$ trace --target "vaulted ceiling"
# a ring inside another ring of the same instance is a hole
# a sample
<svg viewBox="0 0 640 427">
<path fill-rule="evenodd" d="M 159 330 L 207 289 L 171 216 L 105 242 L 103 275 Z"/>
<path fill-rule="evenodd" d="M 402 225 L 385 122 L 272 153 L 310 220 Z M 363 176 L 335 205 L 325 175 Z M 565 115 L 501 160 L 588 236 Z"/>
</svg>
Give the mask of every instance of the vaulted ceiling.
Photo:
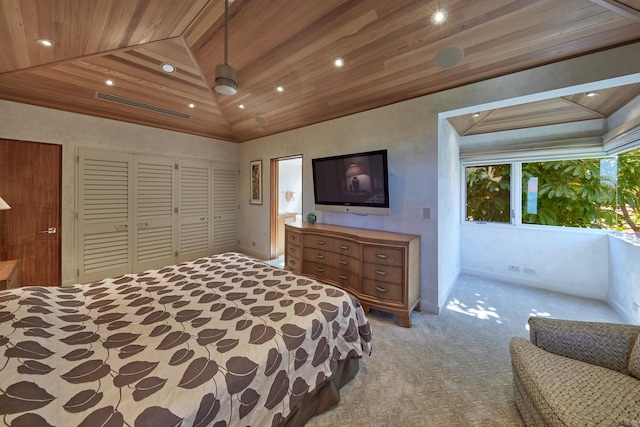
<svg viewBox="0 0 640 427">
<path fill-rule="evenodd" d="M 227 97 L 213 91 L 215 66 L 224 62 L 224 0 L 1 0 L 0 5 L 0 99 L 9 100 L 237 142 L 241 142 L 421 96 L 446 89 L 625 44 L 640 41 L 640 0 L 321 0 L 236 0 L 229 5 L 229 64 L 237 70 L 238 94 Z M 581 94 L 509 111 L 482 112 L 475 118 L 461 118 L 452 124 L 463 135 L 514 127 L 544 124 L 563 116 L 572 121 L 608 115 L 640 93 L 635 84 L 584 101 Z M 455 66 L 437 67 L 434 60 L 441 50 L 456 46 L 465 54 Z M 431 21 L 433 12 L 445 7 L 448 19 L 439 25 Z M 160 67 L 164 62 L 176 66 L 176 72 L 166 74 Z M 37 43 L 37 39 L 52 39 L 55 45 L 48 48 Z M 337 69 L 332 62 L 342 56 L 346 65 Z M 558 113 L 568 107 L 577 108 L 572 114 Z M 115 86 L 104 85 L 106 78 L 113 79 Z M 284 92 L 276 92 L 276 85 L 284 86 Z"/>
</svg>

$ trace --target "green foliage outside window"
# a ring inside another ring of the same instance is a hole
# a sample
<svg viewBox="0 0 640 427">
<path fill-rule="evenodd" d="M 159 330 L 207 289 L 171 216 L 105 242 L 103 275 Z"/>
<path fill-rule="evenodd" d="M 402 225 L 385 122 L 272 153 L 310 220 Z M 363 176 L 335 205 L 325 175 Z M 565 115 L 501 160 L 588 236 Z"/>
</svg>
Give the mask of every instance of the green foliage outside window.
<svg viewBox="0 0 640 427">
<path fill-rule="evenodd" d="M 467 197 L 467 220 L 477 221 L 498 222 L 510 223 L 510 181 L 511 169 L 510 164 L 503 164 L 487 166 L 466 167 Z"/>
<path fill-rule="evenodd" d="M 615 182 L 607 177 L 601 177 L 599 159 L 588 159 L 584 160 L 573 160 L 527 163 L 522 165 L 523 187 L 523 223 L 575 227 L 604 228 L 605 224 L 615 223 L 615 210 L 607 208 L 614 205 L 615 197 Z M 537 177 L 539 181 L 538 185 L 537 212 L 533 215 L 527 208 L 527 181 L 533 177 Z"/>
<path fill-rule="evenodd" d="M 606 229 L 640 233 L 640 148 L 611 158 L 570 160 L 522 163 L 522 222 L 529 224 Z M 477 221 L 510 222 L 510 164 L 466 167 L 467 197 L 467 219 Z"/>
</svg>

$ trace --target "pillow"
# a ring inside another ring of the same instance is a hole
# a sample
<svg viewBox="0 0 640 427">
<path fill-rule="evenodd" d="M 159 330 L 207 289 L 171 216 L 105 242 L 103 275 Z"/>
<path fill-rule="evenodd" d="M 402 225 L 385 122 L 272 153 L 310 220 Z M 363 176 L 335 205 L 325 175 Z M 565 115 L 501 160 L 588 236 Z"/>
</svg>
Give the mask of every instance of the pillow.
<svg viewBox="0 0 640 427">
<path fill-rule="evenodd" d="M 636 339 L 635 343 L 630 356 L 628 368 L 631 375 L 639 379 L 640 379 L 640 334 Z"/>
</svg>

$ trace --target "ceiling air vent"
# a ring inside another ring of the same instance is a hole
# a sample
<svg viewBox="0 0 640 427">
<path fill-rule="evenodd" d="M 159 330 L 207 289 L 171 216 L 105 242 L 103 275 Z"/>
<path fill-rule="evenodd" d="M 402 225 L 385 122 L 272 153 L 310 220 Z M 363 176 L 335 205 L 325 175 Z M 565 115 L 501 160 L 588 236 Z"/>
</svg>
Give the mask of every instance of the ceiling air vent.
<svg viewBox="0 0 640 427">
<path fill-rule="evenodd" d="M 98 91 L 96 93 L 96 98 L 112 102 L 126 105 L 160 113 L 180 118 L 186 119 L 190 119 L 192 115 L 157 106 L 137 101 L 130 99 L 108 94 Z"/>
</svg>

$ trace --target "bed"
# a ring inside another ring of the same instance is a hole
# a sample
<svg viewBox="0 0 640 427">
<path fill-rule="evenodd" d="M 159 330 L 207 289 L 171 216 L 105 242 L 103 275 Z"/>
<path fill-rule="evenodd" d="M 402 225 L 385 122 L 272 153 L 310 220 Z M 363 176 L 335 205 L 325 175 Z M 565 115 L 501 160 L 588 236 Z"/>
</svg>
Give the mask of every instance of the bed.
<svg viewBox="0 0 640 427">
<path fill-rule="evenodd" d="M 218 426 L 278 426 L 303 425 L 309 417 L 339 401 L 337 389 L 356 374 L 360 356 L 371 353 L 371 330 L 359 301 L 340 289 L 273 267 L 240 253 L 225 253 L 151 271 L 67 287 L 32 287 L 0 291 L 0 424 L 15 426 Z"/>
</svg>

